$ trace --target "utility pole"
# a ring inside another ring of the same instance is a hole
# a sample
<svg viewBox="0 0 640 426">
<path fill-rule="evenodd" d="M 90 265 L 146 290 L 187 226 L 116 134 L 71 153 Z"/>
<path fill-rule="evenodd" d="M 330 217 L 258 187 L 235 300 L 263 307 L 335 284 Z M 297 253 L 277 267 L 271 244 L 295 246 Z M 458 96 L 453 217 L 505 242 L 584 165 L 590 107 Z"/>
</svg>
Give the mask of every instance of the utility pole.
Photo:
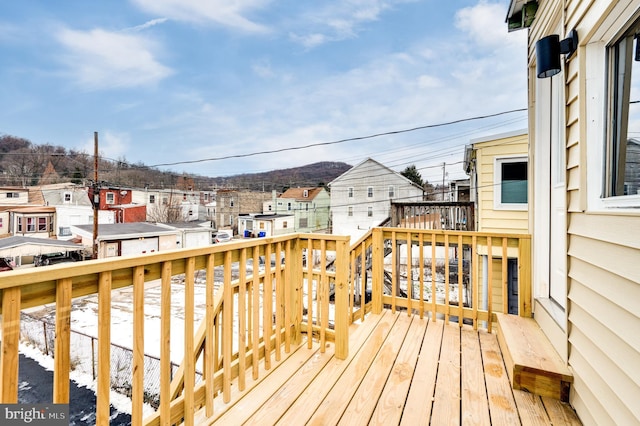
<svg viewBox="0 0 640 426">
<path fill-rule="evenodd" d="M 98 183 L 98 132 L 94 132 L 94 169 L 93 198 L 92 202 L 93 206 L 93 251 L 92 255 L 93 259 L 98 259 L 98 218 L 100 202 L 100 189 Z"/>
<path fill-rule="evenodd" d="M 445 182 L 446 166 L 446 162 L 443 162 L 442 167 L 443 172 L 442 185 L 442 200 L 444 203 L 445 199 Z"/>
</svg>

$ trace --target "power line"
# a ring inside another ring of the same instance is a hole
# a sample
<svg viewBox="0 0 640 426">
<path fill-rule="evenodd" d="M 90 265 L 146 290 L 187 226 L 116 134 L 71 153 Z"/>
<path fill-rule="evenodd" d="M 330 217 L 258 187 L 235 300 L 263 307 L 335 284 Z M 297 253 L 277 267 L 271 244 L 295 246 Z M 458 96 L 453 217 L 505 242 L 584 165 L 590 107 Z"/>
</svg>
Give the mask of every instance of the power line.
<svg viewBox="0 0 640 426">
<path fill-rule="evenodd" d="M 242 154 L 238 154 L 194 160 L 189 160 L 166 163 L 161 163 L 149 166 L 150 167 L 171 166 L 175 165 L 199 163 L 203 162 L 224 160 L 235 158 L 239 158 L 298 150 L 307 149 L 312 147 L 334 145 L 348 142 L 359 141 L 384 136 L 406 133 L 421 130 L 440 127 L 499 116 L 511 113 L 527 111 L 527 108 L 521 108 L 482 116 L 478 116 L 455 120 L 451 121 L 399 130 L 385 132 L 364 136 L 349 138 L 328 142 L 322 142 L 292 147 L 260 151 Z"/>
</svg>

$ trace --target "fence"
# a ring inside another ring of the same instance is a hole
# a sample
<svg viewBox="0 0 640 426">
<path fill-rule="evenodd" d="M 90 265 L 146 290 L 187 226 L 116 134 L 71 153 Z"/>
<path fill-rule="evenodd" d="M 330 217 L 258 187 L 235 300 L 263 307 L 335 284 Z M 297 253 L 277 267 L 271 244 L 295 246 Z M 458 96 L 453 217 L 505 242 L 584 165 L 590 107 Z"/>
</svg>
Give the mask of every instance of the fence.
<svg viewBox="0 0 640 426">
<path fill-rule="evenodd" d="M 84 333 L 72 330 L 70 342 L 71 362 L 71 369 L 91 376 L 94 381 L 97 376 L 97 338 Z M 31 344 L 48 356 L 54 356 L 55 324 L 22 312 L 20 330 L 22 340 Z M 132 377 L 133 353 L 131 349 L 112 343 L 111 348 L 111 388 L 115 391 L 130 398 L 132 387 L 131 383 Z M 156 409 L 159 405 L 160 383 L 160 358 L 145 354 L 144 359 L 144 372 L 145 378 L 144 401 Z M 171 362 L 171 372 L 173 376 L 179 367 L 176 363 Z M 196 382 L 201 381 L 203 373 L 196 371 Z"/>
</svg>

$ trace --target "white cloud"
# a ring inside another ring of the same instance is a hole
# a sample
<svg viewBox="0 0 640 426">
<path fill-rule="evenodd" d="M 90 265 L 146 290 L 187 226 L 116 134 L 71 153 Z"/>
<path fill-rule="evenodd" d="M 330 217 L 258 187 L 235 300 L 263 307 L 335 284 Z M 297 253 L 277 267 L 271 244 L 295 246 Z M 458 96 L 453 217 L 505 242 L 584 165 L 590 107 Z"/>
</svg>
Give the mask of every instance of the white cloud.
<svg viewBox="0 0 640 426">
<path fill-rule="evenodd" d="M 508 33 L 505 21 L 505 8 L 504 4 L 498 3 L 490 3 L 485 0 L 481 0 L 477 5 L 459 10 L 456 15 L 455 22 L 455 26 L 464 33 L 477 45 L 489 48 L 503 48 L 507 45 L 521 45 L 521 40 L 526 38 L 526 31 L 519 31 L 514 34 Z"/>
<path fill-rule="evenodd" d="M 355 37 L 364 23 L 377 21 L 382 13 L 394 7 L 395 4 L 408 2 L 401 0 L 340 0 L 329 2 L 323 2 L 324 7 L 314 8 L 313 12 L 306 13 L 298 18 L 298 24 L 299 30 L 290 32 L 289 36 L 292 41 L 300 44 L 309 49 L 328 42 L 344 40 Z"/>
<path fill-rule="evenodd" d="M 262 8 L 269 3 L 269 0 L 238 0 L 234 1 L 224 0 L 130 0 L 143 10 L 149 13 L 159 14 L 176 20 L 201 24 L 213 23 L 246 32 L 255 33 L 262 33 L 267 32 L 268 28 L 244 16 L 253 10 Z"/>
<path fill-rule="evenodd" d="M 57 38 L 67 51 L 61 57 L 70 74 L 81 87 L 90 90 L 96 90 L 121 87 L 134 87 L 154 84 L 167 77 L 172 73 L 171 69 L 161 64 L 156 58 L 157 45 L 151 40 L 141 35 L 113 32 L 100 29 L 96 29 L 89 31 L 79 31 L 68 29 L 63 29 L 57 34 Z"/>
<path fill-rule="evenodd" d="M 99 139 L 99 155 L 109 159 L 120 159 L 124 157 L 127 152 L 128 148 L 131 144 L 131 136 L 127 133 L 120 133 L 107 130 L 99 133 L 98 137 Z M 90 139 L 85 140 L 80 150 L 92 154 L 94 151 L 94 140 L 92 135 Z"/>
<path fill-rule="evenodd" d="M 134 32 L 141 31 L 148 28 L 161 24 L 167 21 L 169 19 L 165 18 L 157 18 L 159 19 L 154 19 L 146 22 L 143 24 L 133 27 L 127 29 L 126 31 L 130 31 Z"/>
</svg>

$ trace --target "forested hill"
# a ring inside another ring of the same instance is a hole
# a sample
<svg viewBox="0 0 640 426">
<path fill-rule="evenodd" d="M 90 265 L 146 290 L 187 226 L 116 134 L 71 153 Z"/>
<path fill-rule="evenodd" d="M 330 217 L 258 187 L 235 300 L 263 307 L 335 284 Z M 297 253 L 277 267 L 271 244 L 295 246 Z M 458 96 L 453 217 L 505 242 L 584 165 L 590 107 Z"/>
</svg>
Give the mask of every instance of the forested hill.
<svg viewBox="0 0 640 426">
<path fill-rule="evenodd" d="M 211 178 L 212 183 L 219 188 L 223 187 L 245 188 L 259 190 L 276 190 L 280 192 L 290 187 L 312 187 L 325 185 L 333 180 L 351 168 L 352 166 L 342 162 L 318 162 L 313 164 L 292 168 L 275 170 L 267 172 L 248 174 L 241 174 L 233 176 L 221 178 Z"/>
<path fill-rule="evenodd" d="M 107 160 L 100 158 L 98 167 L 99 175 L 98 180 L 109 185 L 135 188 L 147 186 L 152 189 L 169 188 L 185 189 L 190 187 L 196 190 L 212 190 L 220 188 L 250 189 L 281 192 L 290 187 L 314 186 L 327 184 L 352 167 L 344 162 L 320 162 L 293 168 L 250 174 L 241 174 L 224 177 L 213 177 L 191 174 L 187 171 L 182 173 L 168 172 L 149 167 L 141 163 L 130 163 L 123 158 L 116 160 Z M 67 182 L 89 185 L 94 177 L 94 161 L 91 154 L 48 144 L 37 145 L 25 139 L 13 136 L 0 134 L 0 186 L 28 186 Z"/>
</svg>

